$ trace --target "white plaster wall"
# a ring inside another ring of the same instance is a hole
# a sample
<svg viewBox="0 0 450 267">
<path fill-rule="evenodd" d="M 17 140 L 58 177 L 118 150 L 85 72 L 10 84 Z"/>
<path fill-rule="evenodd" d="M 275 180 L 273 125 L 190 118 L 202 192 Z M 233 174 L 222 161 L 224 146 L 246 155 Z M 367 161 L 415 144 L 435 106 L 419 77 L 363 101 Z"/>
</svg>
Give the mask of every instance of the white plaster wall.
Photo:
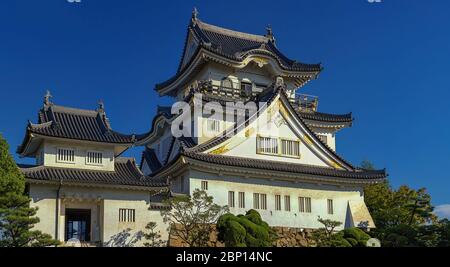
<svg viewBox="0 0 450 267">
<path fill-rule="evenodd" d="M 36 224 L 33 229 L 42 231 L 43 232 L 49 234 L 55 239 L 56 225 L 56 196 L 57 186 L 30 185 L 29 192 L 31 200 L 30 207 L 34 208 L 38 208 L 36 215 L 40 220 L 40 222 Z"/>
<path fill-rule="evenodd" d="M 342 229 L 346 226 L 348 200 L 363 200 L 363 189 L 358 187 L 341 187 L 329 185 L 324 185 L 300 183 L 295 183 L 279 181 L 272 181 L 265 179 L 245 178 L 226 175 L 222 176 L 192 171 L 190 175 L 190 190 L 191 194 L 196 188 L 201 189 L 201 181 L 208 181 L 208 188 L 207 193 L 214 197 L 214 202 L 223 205 L 228 205 L 228 191 L 235 191 L 235 207 L 229 210 L 234 214 L 243 214 L 250 209 L 253 209 L 253 193 L 267 194 L 267 210 L 258 210 L 265 221 L 271 226 L 275 226 L 305 228 L 319 228 L 324 226 L 317 221 L 318 217 L 339 221 L 344 224 L 336 230 Z M 299 213 L 298 197 L 311 197 L 311 213 Z M 245 192 L 245 209 L 238 208 L 238 192 Z M 291 199 L 291 211 L 284 211 L 284 195 L 289 195 Z M 334 211 L 333 215 L 327 214 L 327 199 L 333 199 Z M 275 195 L 281 195 L 282 211 L 275 210 Z"/>
<path fill-rule="evenodd" d="M 75 142 L 71 141 L 64 142 L 62 141 L 58 141 L 46 140 L 43 145 L 44 151 L 44 162 L 43 162 L 45 166 L 54 167 L 84 169 L 95 170 L 114 171 L 114 147 L 105 145 L 97 145 L 79 144 Z M 75 163 L 62 163 L 57 161 L 57 148 L 69 148 L 75 150 Z M 103 152 L 103 165 L 96 165 L 86 164 L 86 159 L 87 151 L 92 151 Z"/>
<path fill-rule="evenodd" d="M 145 241 L 141 235 L 141 231 L 146 231 L 145 226 L 152 221 L 157 223 L 157 231 L 161 231 L 162 239 L 167 240 L 168 236 L 167 229 L 158 210 L 149 210 L 150 204 L 150 193 L 144 191 L 109 189 L 77 187 L 71 187 L 63 186 L 61 189 L 61 195 L 73 195 L 97 197 L 103 199 L 99 201 L 90 200 L 74 201 L 64 199 L 60 201 L 59 232 L 59 240 L 63 241 L 65 236 L 65 209 L 69 208 L 86 209 L 91 209 L 91 235 L 92 241 L 102 240 L 104 245 L 115 246 L 130 244 L 130 242 L 135 246 L 141 246 Z M 57 186 L 41 185 L 32 184 L 30 187 L 31 206 L 39 208 L 37 215 L 41 221 L 35 225 L 35 229 L 40 230 L 55 237 L 56 197 Z M 125 223 L 119 222 L 119 209 L 135 209 L 135 215 L 136 219 L 134 223 Z M 118 241 L 121 237 L 125 237 L 125 242 Z"/>
<path fill-rule="evenodd" d="M 299 138 L 291 129 L 287 122 L 283 123 L 278 126 L 273 120 L 268 123 L 263 122 L 261 117 L 253 123 L 253 133 L 247 137 L 241 135 L 234 136 L 231 142 L 232 145 L 227 146 L 228 151 L 223 154 L 229 156 L 250 158 L 286 162 L 306 164 L 325 167 L 329 166 L 320 158 L 305 144 Z M 281 138 L 291 140 L 296 140 L 300 141 L 300 158 L 295 158 L 283 156 L 261 154 L 257 153 L 257 148 L 256 144 L 258 135 L 265 137 Z M 260 125 L 269 125 L 271 128 L 260 127 L 256 127 L 257 123 Z"/>
</svg>

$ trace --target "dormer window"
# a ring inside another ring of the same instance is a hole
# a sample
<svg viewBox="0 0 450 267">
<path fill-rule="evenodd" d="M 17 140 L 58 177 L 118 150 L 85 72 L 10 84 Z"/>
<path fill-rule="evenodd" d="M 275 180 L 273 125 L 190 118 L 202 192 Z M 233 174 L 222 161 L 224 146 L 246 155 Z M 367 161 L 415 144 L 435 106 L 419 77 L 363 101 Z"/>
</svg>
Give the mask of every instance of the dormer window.
<svg viewBox="0 0 450 267">
<path fill-rule="evenodd" d="M 75 150 L 71 148 L 57 148 L 57 162 L 60 163 L 75 163 Z"/>
<path fill-rule="evenodd" d="M 94 151 L 87 151 L 86 158 L 86 164 L 89 165 L 103 165 L 103 154 L 102 152 Z"/>
</svg>

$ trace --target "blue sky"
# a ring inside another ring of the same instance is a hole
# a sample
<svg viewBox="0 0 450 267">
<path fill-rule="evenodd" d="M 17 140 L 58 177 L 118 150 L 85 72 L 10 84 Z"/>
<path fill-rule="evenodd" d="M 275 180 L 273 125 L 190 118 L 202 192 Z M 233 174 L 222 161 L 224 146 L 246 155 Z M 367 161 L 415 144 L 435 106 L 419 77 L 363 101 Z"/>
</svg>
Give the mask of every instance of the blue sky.
<svg viewBox="0 0 450 267">
<path fill-rule="evenodd" d="M 320 77 L 303 88 L 303 92 L 320 96 L 319 109 L 324 112 L 339 113 L 353 112 L 356 120 L 352 128 L 341 131 L 337 136 L 337 151 L 356 165 L 365 159 L 371 160 L 379 168 L 387 168 L 393 186 L 407 184 L 415 188 L 426 187 L 431 192 L 435 206 L 449 203 L 450 176 L 444 171 L 450 164 L 450 127 L 447 123 L 450 114 L 448 68 L 450 60 L 450 1 L 385 0 L 381 3 L 370 3 L 366 0 L 250 1 L 201 1 L 83 0 L 79 3 L 70 3 L 66 0 L 2 0 L 0 4 L 0 110 L 0 132 L 8 139 L 13 153 L 23 137 L 27 119 L 35 121 L 45 90 L 50 89 L 57 104 L 85 108 L 95 108 L 99 99 L 103 99 L 114 129 L 125 133 L 149 131 L 157 104 L 169 104 L 172 99 L 159 99 L 153 89 L 155 84 L 165 80 L 174 74 L 178 65 L 192 9 L 196 5 L 204 22 L 253 33 L 264 34 L 266 25 L 271 24 L 280 49 L 291 58 L 310 63 L 322 62 L 325 68 Z M 133 149 L 128 155 L 139 156 L 140 149 Z"/>
</svg>

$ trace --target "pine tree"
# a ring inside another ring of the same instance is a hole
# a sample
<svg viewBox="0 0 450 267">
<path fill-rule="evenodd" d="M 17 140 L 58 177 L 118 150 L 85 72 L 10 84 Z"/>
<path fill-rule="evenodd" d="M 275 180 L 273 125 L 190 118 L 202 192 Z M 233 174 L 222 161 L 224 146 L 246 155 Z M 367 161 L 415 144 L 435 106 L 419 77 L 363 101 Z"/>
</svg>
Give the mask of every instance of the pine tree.
<svg viewBox="0 0 450 267">
<path fill-rule="evenodd" d="M 0 247 L 16 247 L 39 246 L 50 246 L 59 244 L 59 242 L 52 239 L 50 235 L 39 232 L 41 231 L 31 230 L 35 224 L 39 222 L 39 218 L 35 217 L 38 208 L 30 208 L 30 203 L 31 199 L 24 194 L 25 188 L 25 179 L 9 153 L 9 147 L 5 139 L 0 134 Z"/>
</svg>

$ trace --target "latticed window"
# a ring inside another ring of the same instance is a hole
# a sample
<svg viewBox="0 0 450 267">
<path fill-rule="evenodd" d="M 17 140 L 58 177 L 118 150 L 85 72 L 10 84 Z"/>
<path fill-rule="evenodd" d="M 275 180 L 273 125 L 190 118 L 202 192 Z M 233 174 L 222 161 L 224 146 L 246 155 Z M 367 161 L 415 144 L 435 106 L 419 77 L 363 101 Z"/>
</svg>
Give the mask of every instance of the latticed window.
<svg viewBox="0 0 450 267">
<path fill-rule="evenodd" d="M 299 141 L 289 140 L 281 140 L 281 144 L 282 152 L 280 152 L 284 155 L 298 157 L 300 156 L 299 145 L 300 145 Z"/>
<path fill-rule="evenodd" d="M 260 199 L 259 201 L 260 198 L 260 194 L 258 193 L 254 193 L 253 196 L 253 208 L 255 209 L 259 209 L 260 207 L 260 201 L 259 203 Z"/>
<path fill-rule="evenodd" d="M 235 196 L 234 191 L 229 191 L 228 194 L 228 205 L 230 208 L 234 208 L 235 206 Z"/>
<path fill-rule="evenodd" d="M 57 148 L 57 162 L 68 163 L 74 163 L 75 161 L 75 151 L 74 149 L 66 148 Z"/>
<path fill-rule="evenodd" d="M 135 222 L 135 209 L 119 209 L 119 222 Z"/>
<path fill-rule="evenodd" d="M 267 208 L 267 195 L 265 194 L 260 194 L 260 209 L 262 210 L 266 210 Z"/>
<path fill-rule="evenodd" d="M 258 153 L 269 154 L 278 154 L 278 139 L 274 138 L 264 137 L 258 137 L 257 140 L 257 151 Z"/>
<path fill-rule="evenodd" d="M 307 197 L 299 197 L 299 212 L 304 213 L 311 213 L 311 198 Z"/>
<path fill-rule="evenodd" d="M 238 199 L 239 204 L 239 208 L 245 208 L 245 192 L 239 192 Z"/>
<path fill-rule="evenodd" d="M 327 202 L 327 209 L 329 215 L 330 213 L 330 215 L 334 213 L 333 201 L 332 199 L 328 199 Z"/>
<path fill-rule="evenodd" d="M 208 190 L 208 181 L 201 181 L 201 190 Z"/>
<path fill-rule="evenodd" d="M 290 203 L 290 196 L 284 196 L 284 203 L 285 211 L 289 211 L 291 210 Z"/>
<path fill-rule="evenodd" d="M 98 165 L 102 165 L 103 163 L 103 153 L 101 152 L 92 151 L 88 151 L 86 157 L 86 163 L 89 164 Z"/>
<path fill-rule="evenodd" d="M 281 196 L 279 195 L 275 195 L 275 210 L 281 210 Z"/>
</svg>

